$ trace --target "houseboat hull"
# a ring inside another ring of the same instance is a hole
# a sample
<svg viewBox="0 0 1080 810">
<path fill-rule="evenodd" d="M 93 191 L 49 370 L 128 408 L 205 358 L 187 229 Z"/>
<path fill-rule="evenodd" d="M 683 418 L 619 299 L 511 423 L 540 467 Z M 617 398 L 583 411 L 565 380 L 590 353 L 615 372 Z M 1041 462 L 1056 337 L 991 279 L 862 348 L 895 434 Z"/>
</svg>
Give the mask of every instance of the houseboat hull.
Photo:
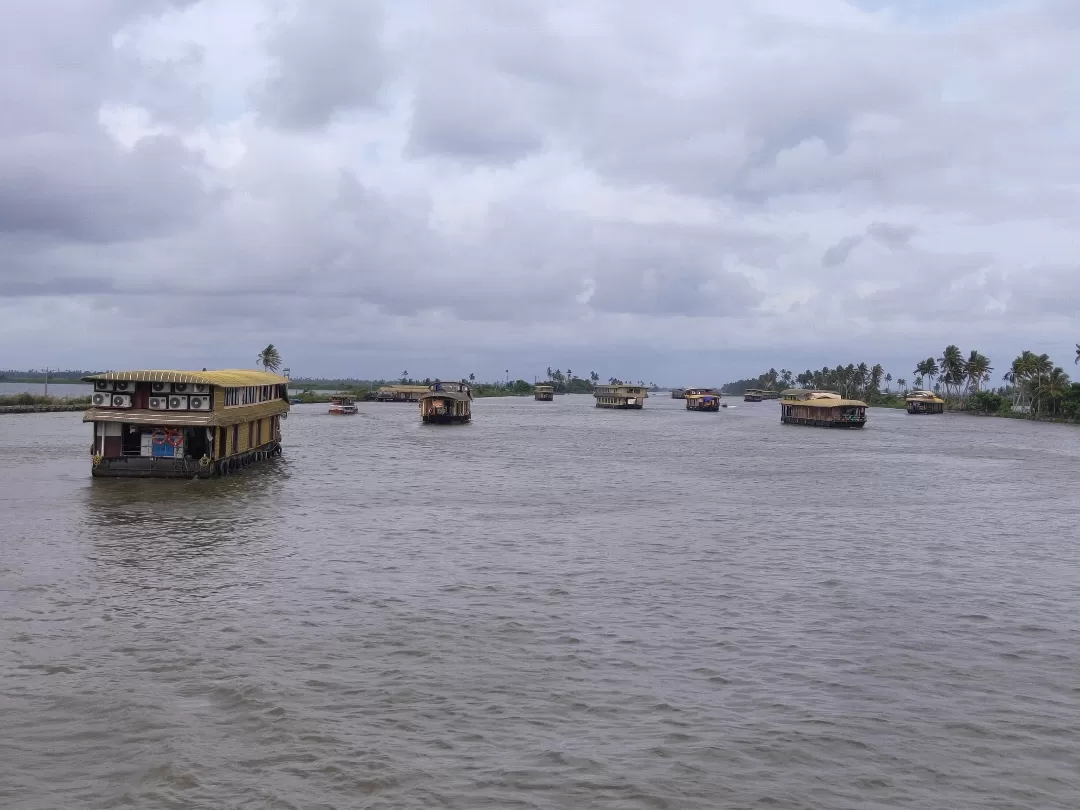
<svg viewBox="0 0 1080 810">
<path fill-rule="evenodd" d="M 356 405 L 349 406 L 332 406 L 328 412 L 331 415 L 355 415 L 358 413 L 358 409 Z"/>
<path fill-rule="evenodd" d="M 160 457 L 125 457 L 96 459 L 93 464 L 91 474 L 93 478 L 186 479 L 198 478 L 203 479 L 222 477 L 239 472 L 252 465 L 264 463 L 282 454 L 281 442 L 273 441 L 247 451 L 226 458 L 204 463 L 197 459 Z"/>
<path fill-rule="evenodd" d="M 643 402 L 639 402 L 634 404 L 622 403 L 615 404 L 597 403 L 596 406 L 597 408 L 626 410 L 631 409 L 643 409 Z"/>
<path fill-rule="evenodd" d="M 711 403 L 701 403 L 696 405 L 688 403 L 685 409 L 689 411 L 710 412 L 718 412 L 722 404 L 718 401 Z"/>
<path fill-rule="evenodd" d="M 853 420 L 822 418 L 794 417 L 781 416 L 781 422 L 785 424 L 801 425 L 832 428 L 851 429 L 858 429 L 864 427 L 866 421 L 864 416 L 861 420 Z"/>
<path fill-rule="evenodd" d="M 916 403 L 908 403 L 906 407 L 907 413 L 913 415 L 935 415 L 944 413 L 944 405 Z"/>
<path fill-rule="evenodd" d="M 533 396 L 536 401 L 549 402 L 553 401 L 555 395 L 551 394 L 537 394 Z"/>
<path fill-rule="evenodd" d="M 748 395 L 744 397 L 744 402 L 761 402 L 763 398 L 760 396 L 754 396 Z"/>
<path fill-rule="evenodd" d="M 457 424 L 464 424 L 471 421 L 471 414 L 464 415 L 442 414 L 432 414 L 422 416 L 423 423 L 428 424 L 444 425 Z"/>
</svg>

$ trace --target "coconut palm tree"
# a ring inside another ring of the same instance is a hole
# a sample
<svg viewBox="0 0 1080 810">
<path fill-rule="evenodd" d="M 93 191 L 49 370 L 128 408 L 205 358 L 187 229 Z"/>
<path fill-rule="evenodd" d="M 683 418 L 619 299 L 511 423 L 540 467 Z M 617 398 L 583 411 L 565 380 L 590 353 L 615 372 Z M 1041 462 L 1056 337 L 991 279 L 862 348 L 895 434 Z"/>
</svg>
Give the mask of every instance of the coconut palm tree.
<svg viewBox="0 0 1080 810">
<path fill-rule="evenodd" d="M 262 366 L 265 371 L 276 372 L 281 366 L 282 360 L 280 354 L 273 344 L 268 344 L 268 346 L 261 351 L 257 359 L 257 364 Z"/>
<path fill-rule="evenodd" d="M 468 378 L 471 384 L 475 382 L 475 375 L 474 373 L 470 373 Z"/>
<path fill-rule="evenodd" d="M 940 381 L 944 387 L 947 395 L 954 387 L 958 398 L 959 397 L 960 387 L 966 378 L 963 355 L 956 345 L 949 344 L 944 351 L 939 361 L 940 373 Z"/>
<path fill-rule="evenodd" d="M 1074 360 L 1074 364 L 1080 364 L 1080 343 L 1076 343 L 1076 356 Z"/>
<path fill-rule="evenodd" d="M 891 382 L 893 381 L 893 377 L 891 373 L 887 373 L 884 378 L 886 383 L 886 392 L 891 392 Z"/>
<path fill-rule="evenodd" d="M 907 380 L 904 378 L 898 378 L 897 381 L 898 385 L 898 389 L 906 393 Z"/>
<path fill-rule="evenodd" d="M 939 375 L 940 371 L 936 360 L 931 357 L 917 364 L 914 373 L 917 379 L 916 387 L 921 389 L 928 379 L 930 387 L 933 385 L 933 380 Z"/>
<path fill-rule="evenodd" d="M 1039 376 L 1034 392 L 1034 402 L 1037 413 L 1041 415 L 1048 409 L 1053 416 L 1057 414 L 1060 401 L 1069 387 L 1069 377 L 1061 367 L 1054 367 L 1048 373 Z"/>
<path fill-rule="evenodd" d="M 987 357 L 975 350 L 972 350 L 964 365 L 968 389 L 972 391 L 978 392 L 982 383 L 988 381 L 990 374 L 993 370 Z"/>
</svg>

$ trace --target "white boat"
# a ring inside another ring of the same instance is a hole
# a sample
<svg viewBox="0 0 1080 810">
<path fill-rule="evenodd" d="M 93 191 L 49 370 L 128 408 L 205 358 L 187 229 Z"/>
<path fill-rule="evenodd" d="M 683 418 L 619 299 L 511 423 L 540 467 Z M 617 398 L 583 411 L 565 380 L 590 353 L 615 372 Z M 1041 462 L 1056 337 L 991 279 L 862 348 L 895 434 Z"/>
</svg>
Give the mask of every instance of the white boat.
<svg viewBox="0 0 1080 810">
<path fill-rule="evenodd" d="M 332 396 L 329 410 L 329 414 L 334 415 L 353 415 L 358 413 L 358 408 L 353 397 L 347 396 Z"/>
</svg>

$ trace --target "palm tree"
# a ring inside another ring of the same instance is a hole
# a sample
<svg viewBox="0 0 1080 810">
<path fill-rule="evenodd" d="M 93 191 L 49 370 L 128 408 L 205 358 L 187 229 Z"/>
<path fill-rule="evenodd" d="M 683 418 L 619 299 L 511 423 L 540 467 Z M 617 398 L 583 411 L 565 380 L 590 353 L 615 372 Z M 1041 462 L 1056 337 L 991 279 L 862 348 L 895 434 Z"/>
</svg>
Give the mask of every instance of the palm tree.
<svg viewBox="0 0 1080 810">
<path fill-rule="evenodd" d="M 960 350 L 957 346 L 950 344 L 944 351 L 942 357 L 939 361 L 940 367 L 941 381 L 945 388 L 947 394 L 954 386 L 959 397 L 960 386 L 966 378 L 966 374 L 963 357 Z"/>
<path fill-rule="evenodd" d="M 907 380 L 904 378 L 898 378 L 897 381 L 898 385 L 898 389 L 906 393 Z"/>
<path fill-rule="evenodd" d="M 1035 389 L 1034 400 L 1037 412 L 1041 415 L 1045 406 L 1049 405 L 1052 413 L 1056 415 L 1059 403 L 1069 386 L 1069 377 L 1061 367 L 1054 367 L 1044 375 L 1040 375 Z"/>
<path fill-rule="evenodd" d="M 268 346 L 260 352 L 257 360 L 257 364 L 262 365 L 265 371 L 276 372 L 281 366 L 282 361 L 280 354 L 273 344 L 268 344 Z"/>
<path fill-rule="evenodd" d="M 408 372 L 409 371 L 405 370 L 402 372 L 401 383 L 402 385 L 406 384 L 408 380 Z"/>
<path fill-rule="evenodd" d="M 1080 364 L 1080 343 L 1076 343 L 1076 357 L 1074 360 L 1074 364 Z"/>
<path fill-rule="evenodd" d="M 595 383 L 599 382 L 600 377 L 599 376 L 595 371 L 591 371 L 593 372 L 590 372 L 590 380 L 594 383 Z"/>
<path fill-rule="evenodd" d="M 929 381 L 929 385 L 933 386 L 933 380 L 939 375 L 940 371 L 937 362 L 934 358 L 930 357 L 916 365 L 914 373 L 917 378 L 921 378 Z M 916 386 L 920 388 L 926 382 L 919 382 Z"/>
<path fill-rule="evenodd" d="M 981 354 L 977 350 L 972 350 L 969 357 L 964 364 L 967 382 L 969 389 L 978 392 L 982 383 L 988 381 L 990 374 L 993 370 L 987 357 Z"/>
<path fill-rule="evenodd" d="M 470 373 L 468 378 L 471 384 L 475 382 L 475 375 L 474 373 Z"/>
<path fill-rule="evenodd" d="M 886 383 L 886 391 L 890 393 L 891 387 L 891 382 L 893 381 L 893 377 L 891 373 L 887 373 L 884 378 Z"/>
</svg>

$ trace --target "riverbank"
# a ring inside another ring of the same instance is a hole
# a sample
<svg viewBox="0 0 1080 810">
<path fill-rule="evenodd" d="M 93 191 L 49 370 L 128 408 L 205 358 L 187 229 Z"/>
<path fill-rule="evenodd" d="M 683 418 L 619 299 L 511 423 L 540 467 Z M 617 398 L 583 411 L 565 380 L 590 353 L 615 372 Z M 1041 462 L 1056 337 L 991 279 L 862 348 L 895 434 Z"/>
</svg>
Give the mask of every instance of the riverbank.
<svg viewBox="0 0 1080 810">
<path fill-rule="evenodd" d="M 0 396 L 0 414 L 44 413 L 53 412 L 78 411 L 87 409 L 90 405 L 90 397 L 55 397 L 22 393 L 10 396 Z"/>
</svg>

